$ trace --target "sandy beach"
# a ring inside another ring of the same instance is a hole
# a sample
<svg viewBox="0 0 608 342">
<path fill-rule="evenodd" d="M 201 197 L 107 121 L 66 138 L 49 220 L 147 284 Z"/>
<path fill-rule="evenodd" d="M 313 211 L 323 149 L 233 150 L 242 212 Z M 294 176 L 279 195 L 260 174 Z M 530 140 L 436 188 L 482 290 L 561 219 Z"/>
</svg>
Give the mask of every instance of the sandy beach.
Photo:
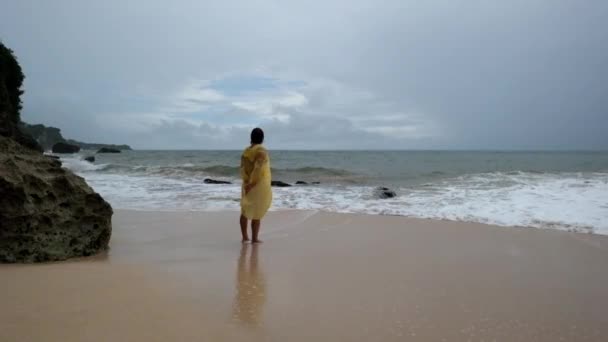
<svg viewBox="0 0 608 342">
<path fill-rule="evenodd" d="M 608 236 L 523 228 L 509 228 L 467 223 L 413 219 L 404 217 L 337 214 L 309 211 L 271 212 L 263 224 L 261 245 L 240 244 L 237 212 L 152 212 L 116 210 L 113 220 L 113 234 L 109 252 L 88 259 L 37 265 L 0 265 L 0 341 L 313 341 L 607 341 L 608 334 Z"/>
</svg>

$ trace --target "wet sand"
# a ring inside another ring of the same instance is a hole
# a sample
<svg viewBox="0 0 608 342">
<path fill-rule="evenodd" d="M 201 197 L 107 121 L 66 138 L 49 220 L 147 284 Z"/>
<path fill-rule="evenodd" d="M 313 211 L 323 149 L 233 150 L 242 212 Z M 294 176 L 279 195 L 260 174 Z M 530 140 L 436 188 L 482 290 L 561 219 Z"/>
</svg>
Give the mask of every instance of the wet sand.
<svg viewBox="0 0 608 342">
<path fill-rule="evenodd" d="M 608 237 L 546 230 L 498 227 L 476 224 L 389 217 L 295 211 L 270 213 L 262 228 L 263 245 L 241 244 L 237 213 L 191 213 L 119 211 L 115 213 L 111 251 L 89 259 L 41 265 L 0 265 L 0 341 L 192 341 L 541 341 L 608 341 Z"/>
</svg>

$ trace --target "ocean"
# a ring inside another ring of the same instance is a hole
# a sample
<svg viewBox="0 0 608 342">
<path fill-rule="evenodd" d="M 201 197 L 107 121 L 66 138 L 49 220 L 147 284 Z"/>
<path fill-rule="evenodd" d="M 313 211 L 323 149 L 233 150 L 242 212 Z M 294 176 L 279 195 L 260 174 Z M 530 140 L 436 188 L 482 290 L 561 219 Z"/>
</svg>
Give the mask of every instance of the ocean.
<svg viewBox="0 0 608 342">
<path fill-rule="evenodd" d="M 506 226 L 534 227 L 600 234 L 608 234 L 608 152 L 534 152 L 440 151 L 271 151 L 273 179 L 294 184 L 298 181 L 320 184 L 294 186 L 286 188 L 273 188 L 274 197 L 272 210 L 305 209 L 335 212 L 391 215 L 485 223 Z M 95 164 L 82 160 L 93 152 L 84 151 L 74 155 L 61 155 L 62 165 L 81 176 L 115 208 L 143 210 L 193 210 L 197 211 L 238 210 L 240 194 L 239 168 L 240 151 L 125 151 L 119 154 L 97 154 Z M 381 199 L 375 196 L 374 189 L 380 186 L 390 188 L 398 194 L 395 198 Z M 230 185 L 204 184 L 204 178 L 231 181 Z"/>
</svg>

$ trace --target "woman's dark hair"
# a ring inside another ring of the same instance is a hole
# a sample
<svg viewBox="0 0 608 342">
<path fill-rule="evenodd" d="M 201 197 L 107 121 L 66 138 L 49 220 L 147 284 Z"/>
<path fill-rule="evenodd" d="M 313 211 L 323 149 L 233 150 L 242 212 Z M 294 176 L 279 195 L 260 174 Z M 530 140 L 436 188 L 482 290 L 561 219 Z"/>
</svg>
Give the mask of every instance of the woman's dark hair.
<svg viewBox="0 0 608 342">
<path fill-rule="evenodd" d="M 251 135 L 251 143 L 254 144 L 262 144 L 264 140 L 264 133 L 262 129 L 260 128 L 256 128 L 252 130 Z"/>
</svg>

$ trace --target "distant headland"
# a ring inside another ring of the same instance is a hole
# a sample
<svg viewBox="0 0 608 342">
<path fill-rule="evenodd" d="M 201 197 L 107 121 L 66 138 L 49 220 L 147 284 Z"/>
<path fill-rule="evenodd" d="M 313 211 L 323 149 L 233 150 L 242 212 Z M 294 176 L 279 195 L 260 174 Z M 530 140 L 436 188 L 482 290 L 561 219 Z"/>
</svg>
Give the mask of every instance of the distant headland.
<svg viewBox="0 0 608 342">
<path fill-rule="evenodd" d="M 71 139 L 66 139 L 63 137 L 59 128 L 48 126 L 41 124 L 29 124 L 22 121 L 19 125 L 20 130 L 24 133 L 30 136 L 37 141 L 40 146 L 46 151 L 51 150 L 54 145 L 60 142 L 66 143 L 71 145 L 75 145 L 85 150 L 98 150 L 102 148 L 107 148 L 121 150 L 132 150 L 130 146 L 125 144 L 120 145 L 95 143 L 87 143 L 78 141 Z"/>
</svg>

